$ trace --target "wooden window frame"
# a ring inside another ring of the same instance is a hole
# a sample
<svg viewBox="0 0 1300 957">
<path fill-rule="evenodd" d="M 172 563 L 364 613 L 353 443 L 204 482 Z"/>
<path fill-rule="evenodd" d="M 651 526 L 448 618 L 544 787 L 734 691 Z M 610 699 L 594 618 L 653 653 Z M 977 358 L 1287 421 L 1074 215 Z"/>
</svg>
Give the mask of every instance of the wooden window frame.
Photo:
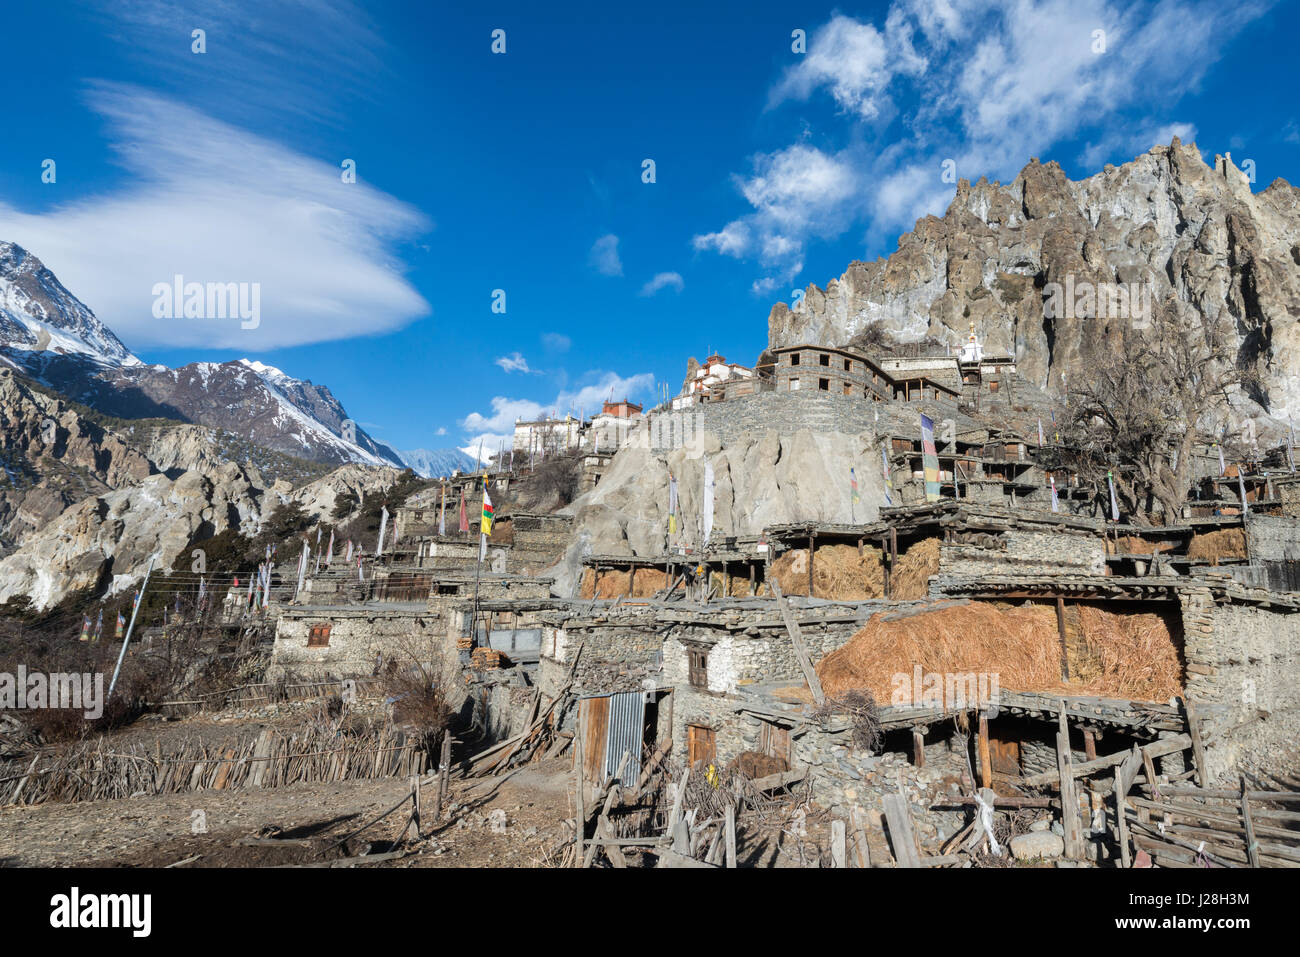
<svg viewBox="0 0 1300 957">
<path fill-rule="evenodd" d="M 330 637 L 332 630 L 332 623 L 320 623 L 309 627 L 307 639 L 307 647 L 330 647 Z"/>
<path fill-rule="evenodd" d="M 708 690 L 708 650 L 703 648 L 689 647 L 687 651 L 688 663 L 688 679 L 691 687 L 703 690 Z"/>
</svg>

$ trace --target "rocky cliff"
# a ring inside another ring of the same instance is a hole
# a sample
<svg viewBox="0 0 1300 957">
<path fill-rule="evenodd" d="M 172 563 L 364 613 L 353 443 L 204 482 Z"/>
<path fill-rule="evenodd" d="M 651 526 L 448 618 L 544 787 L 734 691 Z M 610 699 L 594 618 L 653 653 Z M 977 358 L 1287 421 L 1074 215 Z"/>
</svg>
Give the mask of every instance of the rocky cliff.
<svg viewBox="0 0 1300 957">
<path fill-rule="evenodd" d="M 889 258 L 853 263 L 824 289 L 812 285 L 793 309 L 779 302 L 769 315 L 769 347 L 809 342 L 842 345 L 875 326 L 897 342 L 929 338 L 958 347 L 973 323 L 988 352 L 1016 355 L 1021 376 L 1059 396 L 1072 378 L 1082 382 L 1093 354 L 1120 348 L 1134 325 L 1124 317 L 1100 317 L 1098 309 L 1045 309 L 1054 285 L 1063 290 L 1121 284 L 1146 296 L 1155 308 L 1189 308 L 1204 318 L 1231 317 L 1237 330 L 1241 361 L 1257 369 L 1264 387 L 1256 398 L 1265 411 L 1281 420 L 1300 412 L 1300 191 L 1280 178 L 1258 194 L 1228 156 L 1206 165 L 1196 147 L 1177 140 L 1076 183 L 1055 163 L 1030 162 L 1010 184 L 961 181 L 945 216 L 922 218 Z"/>
</svg>

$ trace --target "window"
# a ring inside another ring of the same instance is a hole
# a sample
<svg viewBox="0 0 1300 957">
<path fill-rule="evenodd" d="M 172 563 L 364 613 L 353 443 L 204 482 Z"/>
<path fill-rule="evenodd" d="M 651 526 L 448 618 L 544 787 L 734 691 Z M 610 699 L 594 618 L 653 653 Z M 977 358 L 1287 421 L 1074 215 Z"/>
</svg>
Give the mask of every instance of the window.
<svg viewBox="0 0 1300 957">
<path fill-rule="evenodd" d="M 852 359 L 844 359 L 844 370 L 847 372 L 852 370 Z"/>
<path fill-rule="evenodd" d="M 791 353 L 789 359 L 790 357 L 790 365 L 794 366 L 798 366 L 800 363 L 800 353 Z"/>
<path fill-rule="evenodd" d="M 689 682 L 692 687 L 707 689 L 708 684 L 707 675 L 707 651 L 703 649 L 692 648 L 688 650 L 689 672 Z"/>
<path fill-rule="evenodd" d="M 799 390 L 800 386 L 800 379 L 796 377 L 789 380 L 789 389 L 792 391 Z"/>
<path fill-rule="evenodd" d="M 820 391 L 829 391 L 829 379 L 822 378 L 818 380 L 818 387 Z"/>
<path fill-rule="evenodd" d="M 830 363 L 830 354 L 820 354 L 820 365 L 825 367 L 829 367 Z"/>
<path fill-rule="evenodd" d="M 847 382 L 843 384 L 843 395 L 852 395 L 852 385 Z"/>
<path fill-rule="evenodd" d="M 329 638 L 332 628 L 332 624 L 318 624 L 310 627 L 308 635 L 307 647 L 329 647 Z"/>
</svg>

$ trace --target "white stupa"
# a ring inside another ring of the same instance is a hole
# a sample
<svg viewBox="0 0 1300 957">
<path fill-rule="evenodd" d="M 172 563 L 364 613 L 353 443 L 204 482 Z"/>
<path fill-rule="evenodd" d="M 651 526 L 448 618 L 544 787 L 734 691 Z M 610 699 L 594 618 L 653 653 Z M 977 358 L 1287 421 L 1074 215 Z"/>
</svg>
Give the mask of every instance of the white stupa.
<svg viewBox="0 0 1300 957">
<path fill-rule="evenodd" d="M 959 355 L 959 362 L 964 363 L 977 363 L 982 359 L 984 352 L 981 344 L 978 340 L 975 331 L 975 325 L 973 321 L 970 324 L 970 329 L 969 336 Z"/>
</svg>

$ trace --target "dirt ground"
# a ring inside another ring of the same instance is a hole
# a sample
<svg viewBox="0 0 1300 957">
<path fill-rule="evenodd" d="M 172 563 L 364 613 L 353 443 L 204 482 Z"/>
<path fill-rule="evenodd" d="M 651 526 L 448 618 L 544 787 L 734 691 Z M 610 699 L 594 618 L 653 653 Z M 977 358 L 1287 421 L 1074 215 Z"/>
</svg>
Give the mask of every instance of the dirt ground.
<svg viewBox="0 0 1300 957">
<path fill-rule="evenodd" d="M 204 791 L 132 798 L 125 800 L 0 808 L 0 866 L 33 867 L 210 867 L 324 864 L 350 856 L 391 851 L 407 816 L 405 808 L 337 847 L 329 847 L 401 800 L 410 791 L 406 781 L 396 778 L 328 784 L 303 784 L 277 789 Z M 426 786 L 422 793 L 423 840 L 403 843 L 411 855 L 364 866 L 460 866 L 464 867 L 543 866 L 546 847 L 558 844 L 567 832 L 562 822 L 571 812 L 567 790 L 568 762 L 563 758 L 518 770 L 501 778 L 452 782 L 452 794 L 443 821 L 433 822 L 433 787 Z M 496 809 L 505 812 L 505 830 L 496 833 L 487 816 Z M 192 814 L 202 810 L 208 833 L 193 834 Z"/>
</svg>

